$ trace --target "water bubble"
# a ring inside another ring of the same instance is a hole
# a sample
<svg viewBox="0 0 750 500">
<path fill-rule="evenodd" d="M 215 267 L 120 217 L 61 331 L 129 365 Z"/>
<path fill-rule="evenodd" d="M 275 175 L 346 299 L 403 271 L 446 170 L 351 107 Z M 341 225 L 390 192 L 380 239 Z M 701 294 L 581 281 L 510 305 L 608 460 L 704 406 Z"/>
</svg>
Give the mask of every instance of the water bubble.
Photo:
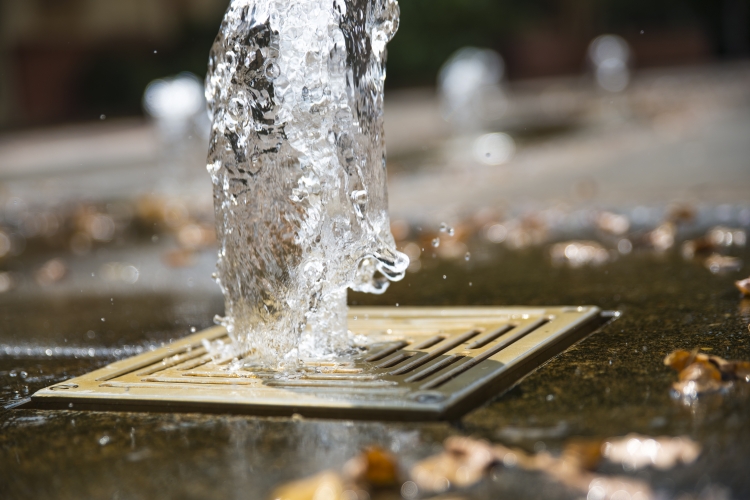
<svg viewBox="0 0 750 500">
<path fill-rule="evenodd" d="M 440 70 L 438 77 L 438 84 L 444 116 L 457 127 L 464 129 L 480 128 L 487 112 L 488 105 L 493 104 L 497 101 L 504 101 L 501 85 L 505 70 L 503 59 L 498 53 L 492 50 L 472 47 L 464 47 L 453 54 L 445 63 Z M 491 95 L 497 99 L 488 99 Z M 492 113 L 496 115 L 503 113 Z"/>
<path fill-rule="evenodd" d="M 617 247 L 619 252 L 624 255 L 631 253 L 633 246 L 630 240 L 628 239 L 621 239 L 618 243 Z"/>
<path fill-rule="evenodd" d="M 598 85 L 603 89 L 609 92 L 620 92 L 626 88 L 630 80 L 630 72 L 628 65 L 631 55 L 629 46 L 623 38 L 615 35 L 601 35 L 593 40 L 589 46 L 588 55 L 590 61 L 594 67 L 595 78 Z"/>
<path fill-rule="evenodd" d="M 446 280 L 447 279 L 447 275 L 443 275 L 443 279 Z"/>
<path fill-rule="evenodd" d="M 406 481 L 401 488 L 401 494 L 405 499 L 410 500 L 417 497 L 419 493 L 419 489 L 416 483 L 412 481 Z"/>
<path fill-rule="evenodd" d="M 470 261 L 471 257 L 471 256 L 470 252 L 466 252 L 465 257 L 464 255 L 464 259 L 467 261 Z"/>
<path fill-rule="evenodd" d="M 433 239 L 431 244 L 434 248 L 438 248 L 440 245 L 440 239 L 441 238 L 437 237 Z"/>
<path fill-rule="evenodd" d="M 109 436 L 105 435 L 98 440 L 98 441 L 101 446 L 103 446 L 107 445 L 110 441 L 111 440 Z"/>
<path fill-rule="evenodd" d="M 205 104 L 203 93 L 203 87 L 200 81 L 196 76 L 189 73 L 184 73 L 172 78 L 162 79 L 151 82 L 146 89 L 143 100 L 144 108 L 150 116 L 160 120 L 185 120 L 204 108 Z"/>
<path fill-rule="evenodd" d="M 351 193 L 351 197 L 354 204 L 355 212 L 359 218 L 364 218 L 365 214 L 365 209 L 368 199 L 368 194 L 366 190 L 356 190 Z"/>
<path fill-rule="evenodd" d="M 476 161 L 488 165 L 501 165 L 508 162 L 513 156 L 515 152 L 515 142 L 510 136 L 504 133 L 489 133 L 481 136 L 475 140 L 473 147 L 473 154 Z"/>
<path fill-rule="evenodd" d="M 280 74 L 280 70 L 278 65 L 274 63 L 270 63 L 266 68 L 266 75 L 270 78 L 275 78 L 279 76 Z"/>
</svg>

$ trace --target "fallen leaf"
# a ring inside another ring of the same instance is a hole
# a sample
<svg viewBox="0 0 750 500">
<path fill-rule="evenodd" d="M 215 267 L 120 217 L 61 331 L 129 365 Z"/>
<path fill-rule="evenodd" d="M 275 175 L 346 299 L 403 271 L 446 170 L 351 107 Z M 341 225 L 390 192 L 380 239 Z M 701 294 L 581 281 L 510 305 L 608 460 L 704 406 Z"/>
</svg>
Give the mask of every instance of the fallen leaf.
<svg viewBox="0 0 750 500">
<path fill-rule="evenodd" d="M 679 464 L 691 464 L 697 459 L 701 452 L 701 446 L 687 437 L 659 437 L 655 438 L 634 434 L 630 434 L 620 438 L 609 439 L 602 445 L 602 454 L 611 462 L 621 464 L 631 470 L 635 470 L 650 466 L 663 470 L 669 469 Z"/>
<path fill-rule="evenodd" d="M 745 296 L 746 296 L 750 297 L 750 278 L 747 278 L 747 279 L 736 281 L 735 284 L 739 291 Z"/>
<path fill-rule="evenodd" d="M 343 478 L 338 474 L 332 471 L 324 471 L 314 476 L 300 480 L 288 483 L 276 489 L 272 494 L 271 498 L 275 500 L 349 500 L 343 496 L 344 490 L 345 492 Z"/>
</svg>

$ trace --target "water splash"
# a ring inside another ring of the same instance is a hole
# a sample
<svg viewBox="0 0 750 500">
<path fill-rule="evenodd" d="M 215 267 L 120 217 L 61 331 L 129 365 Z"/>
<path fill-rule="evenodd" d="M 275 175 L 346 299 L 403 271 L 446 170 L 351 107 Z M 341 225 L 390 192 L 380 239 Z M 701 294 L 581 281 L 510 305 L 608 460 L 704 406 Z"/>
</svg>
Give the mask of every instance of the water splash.
<svg viewBox="0 0 750 500">
<path fill-rule="evenodd" d="M 217 232 L 220 241 L 217 280 L 225 295 L 226 317 L 219 320 L 229 331 L 236 352 L 250 355 L 261 364 L 293 368 L 300 358 L 324 356 L 348 348 L 346 289 L 382 294 L 390 281 L 401 279 L 410 261 L 396 249 L 390 230 L 387 203 L 383 110 L 386 44 L 397 30 L 399 10 L 396 0 L 293 0 L 285 2 L 266 0 L 232 0 L 210 55 L 206 94 L 213 121 L 207 167 L 213 181 Z"/>
</svg>

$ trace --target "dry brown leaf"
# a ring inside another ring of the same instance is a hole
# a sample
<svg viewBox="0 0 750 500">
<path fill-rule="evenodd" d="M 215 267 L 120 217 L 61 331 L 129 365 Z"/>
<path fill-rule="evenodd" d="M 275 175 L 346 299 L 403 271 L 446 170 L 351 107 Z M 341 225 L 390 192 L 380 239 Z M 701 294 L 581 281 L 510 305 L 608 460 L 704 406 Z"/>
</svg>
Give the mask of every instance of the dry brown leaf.
<svg viewBox="0 0 750 500">
<path fill-rule="evenodd" d="M 345 500 L 343 494 L 345 490 L 342 477 L 338 474 L 332 471 L 324 471 L 314 476 L 300 480 L 288 483 L 276 489 L 272 494 L 271 498 L 274 500 Z"/>
<path fill-rule="evenodd" d="M 729 361 L 717 356 L 707 354 L 696 351 L 690 352 L 682 350 L 677 350 L 667 356 L 664 360 L 664 364 L 673 368 L 678 372 L 679 381 L 673 384 L 673 388 L 680 396 L 693 398 L 702 393 L 714 392 L 729 387 L 733 381 L 750 381 L 750 362 L 744 361 Z"/>
<path fill-rule="evenodd" d="M 365 487 L 371 487 L 380 488 L 400 486 L 400 475 L 398 463 L 396 457 L 387 451 L 379 447 L 374 446 L 366 448 L 359 456 L 353 458 L 346 463 L 344 467 L 344 473 L 348 480 L 352 481 Z"/>
</svg>

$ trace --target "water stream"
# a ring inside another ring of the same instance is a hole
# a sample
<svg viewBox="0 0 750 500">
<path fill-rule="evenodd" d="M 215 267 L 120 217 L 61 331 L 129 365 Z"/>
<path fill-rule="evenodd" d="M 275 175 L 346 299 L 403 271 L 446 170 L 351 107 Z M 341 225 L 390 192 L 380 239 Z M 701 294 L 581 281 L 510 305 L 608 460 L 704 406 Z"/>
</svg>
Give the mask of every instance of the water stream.
<svg viewBox="0 0 750 500">
<path fill-rule="evenodd" d="M 232 0 L 211 51 L 205 92 L 213 120 L 207 166 L 213 182 L 217 230 L 220 246 L 216 278 L 224 294 L 226 316 L 217 320 L 228 329 L 233 345 L 211 347 L 217 356 L 248 354 L 260 364 L 293 369 L 301 358 L 320 357 L 343 351 L 350 345 L 346 322 L 347 289 L 375 293 L 384 293 L 389 281 L 402 279 L 409 259 L 396 250 L 388 218 L 383 110 L 386 44 L 397 30 L 399 10 L 396 0 Z"/>
</svg>

